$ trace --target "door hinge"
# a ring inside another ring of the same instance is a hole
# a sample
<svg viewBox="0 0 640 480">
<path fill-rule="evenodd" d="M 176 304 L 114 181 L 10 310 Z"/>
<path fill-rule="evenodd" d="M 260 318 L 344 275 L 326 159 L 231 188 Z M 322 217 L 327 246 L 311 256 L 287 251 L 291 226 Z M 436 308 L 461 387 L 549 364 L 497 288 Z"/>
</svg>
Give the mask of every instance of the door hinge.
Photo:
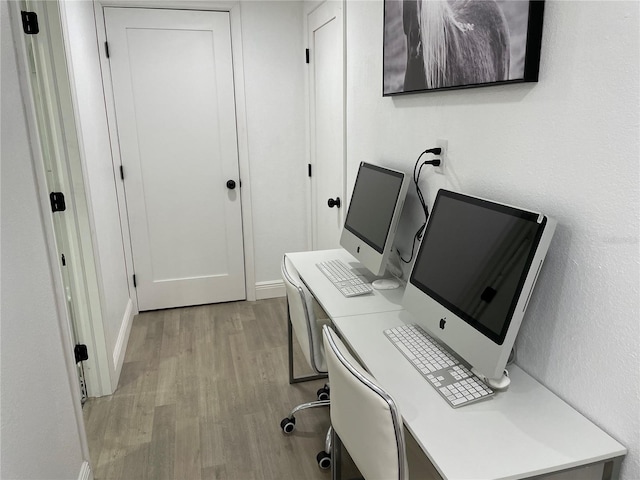
<svg viewBox="0 0 640 480">
<path fill-rule="evenodd" d="M 123 181 L 124 179 L 124 169 L 122 165 L 121 164 L 119 168 L 120 174 L 120 176 Z"/>
<path fill-rule="evenodd" d="M 87 346 L 83 344 L 76 344 L 74 348 L 74 354 L 76 362 L 77 363 L 88 360 L 88 353 Z"/>
<path fill-rule="evenodd" d="M 308 49 L 305 49 L 305 60 L 308 65 L 310 62 L 310 49 L 306 48 Z"/>
<path fill-rule="evenodd" d="M 22 22 L 23 26 L 23 30 L 25 34 L 39 34 L 39 26 L 38 21 L 37 14 L 34 12 L 21 11 Z"/>
<path fill-rule="evenodd" d="M 61 254 L 61 260 L 62 266 L 66 266 L 66 259 L 64 254 Z"/>
<path fill-rule="evenodd" d="M 133 274 L 133 284 L 134 288 L 137 288 L 136 276 L 137 275 Z"/>
<path fill-rule="evenodd" d="M 52 212 L 64 211 L 66 210 L 66 206 L 64 194 L 61 192 L 50 192 L 50 200 Z"/>
<path fill-rule="evenodd" d="M 109 45 L 107 41 L 104 42 L 105 47 L 105 51 L 107 59 L 108 58 L 110 58 L 110 54 Z"/>
<path fill-rule="evenodd" d="M 308 167 L 308 176 L 311 177 L 312 175 L 312 166 L 309 162 Z"/>
</svg>

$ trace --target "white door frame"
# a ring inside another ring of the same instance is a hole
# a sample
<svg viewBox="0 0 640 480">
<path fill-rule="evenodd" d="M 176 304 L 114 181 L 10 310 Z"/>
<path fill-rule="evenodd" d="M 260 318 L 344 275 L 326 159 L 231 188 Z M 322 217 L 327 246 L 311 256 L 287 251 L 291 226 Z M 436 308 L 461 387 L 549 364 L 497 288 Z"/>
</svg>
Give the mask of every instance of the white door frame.
<svg viewBox="0 0 640 480">
<path fill-rule="evenodd" d="M 89 479 L 93 478 L 90 466 L 89 449 L 85 430 L 83 413 L 80 399 L 81 395 L 73 352 L 74 346 L 72 328 L 68 311 L 65 289 L 60 269 L 53 266 L 59 264 L 54 227 L 52 218 L 47 218 L 47 214 L 51 209 L 44 166 L 45 162 L 42 154 L 35 106 L 28 69 L 29 65 L 25 35 L 21 28 L 21 4 L 17 2 L 9 2 L 9 17 L 12 24 L 12 31 L 16 48 L 16 56 L 22 100 L 24 101 L 29 140 L 39 199 L 39 206 L 42 216 L 42 223 L 47 245 L 47 253 L 50 265 L 52 287 L 54 291 L 56 307 L 55 316 L 58 322 L 62 347 L 73 404 L 74 415 L 79 429 L 78 433 L 83 459 L 81 470 L 82 478 Z M 52 343 L 57 340 L 51 339 Z"/>
<path fill-rule="evenodd" d="M 255 270 L 251 193 L 245 88 L 242 49 L 241 12 L 240 0 L 231 1 L 183 0 L 94 0 L 94 13 L 96 20 L 98 42 L 101 47 L 100 61 L 112 152 L 112 160 L 123 234 L 125 241 L 125 258 L 127 270 L 129 272 L 130 292 L 134 288 L 132 280 L 133 266 L 133 259 L 123 183 L 120 179 L 119 167 L 122 163 L 117 135 L 114 96 L 110 80 L 111 74 L 110 65 L 104 50 L 106 35 L 103 7 L 126 7 L 200 10 L 205 11 L 227 11 L 230 17 L 236 114 L 238 145 L 238 158 L 240 177 L 242 184 L 240 191 L 244 247 L 246 298 L 250 301 L 256 300 Z M 136 298 L 135 310 L 138 311 Z"/>
<path fill-rule="evenodd" d="M 306 48 L 310 48 L 308 42 L 309 36 L 308 17 L 323 4 L 329 2 L 338 2 L 342 4 L 341 13 L 343 64 L 343 151 L 342 182 L 340 196 L 342 200 L 343 218 L 346 217 L 347 205 L 346 185 L 347 167 L 347 114 L 346 91 L 347 85 L 346 81 L 347 69 L 346 12 L 346 0 L 318 0 L 316 1 L 307 1 L 303 16 L 303 36 Z M 312 165 L 313 130 L 315 126 L 312 116 L 311 94 L 312 80 L 310 73 L 310 68 L 305 68 L 305 84 L 306 88 L 305 103 L 306 125 L 306 140 L 307 148 L 305 162 Z M 313 250 L 314 226 L 314 220 L 313 213 L 314 203 L 312 183 L 312 177 L 308 177 L 307 190 L 307 216 L 310 220 L 307 225 L 307 250 Z"/>
<path fill-rule="evenodd" d="M 67 211 L 69 220 L 74 222 L 77 230 L 71 234 L 70 254 L 73 265 L 69 272 L 76 294 L 73 299 L 80 341 L 88 345 L 89 360 L 85 362 L 85 377 L 89 396 L 100 396 L 112 393 L 115 388 L 104 333 L 99 284 L 93 247 L 93 223 L 86 199 L 87 183 L 82 167 L 82 161 L 79 155 L 68 155 L 65 165 L 61 165 L 65 183 L 71 190 L 67 192 L 68 204 L 75 206 Z M 32 86 L 28 72 L 29 64 L 25 35 L 19 28 L 14 28 L 16 40 L 18 66 L 22 73 L 21 78 L 25 99 L 33 152 L 38 180 L 38 190 L 43 202 L 49 204 L 46 176 L 42 170 L 45 164 L 41 151 Z M 44 10 L 40 12 L 39 22 L 47 27 L 50 61 L 56 64 L 55 78 L 50 78 L 49 89 L 57 95 L 61 95 L 64 87 L 70 88 L 67 68 L 62 67 L 66 60 L 59 55 L 64 53 L 64 29 L 57 3 L 41 2 Z M 54 128 L 65 132 L 66 138 L 60 139 L 66 142 L 79 141 L 72 100 L 65 96 L 59 97 L 64 104 L 57 105 L 61 110 L 62 117 Z M 10 1 L 10 9 L 15 19 L 20 19 L 20 3 Z M 49 237 L 49 248 L 55 251 L 54 259 L 59 266 L 55 235 Z M 66 293 L 64 295 L 65 329 L 72 329 L 66 307 Z M 76 368 L 74 364 L 70 374 L 76 375 Z"/>
</svg>

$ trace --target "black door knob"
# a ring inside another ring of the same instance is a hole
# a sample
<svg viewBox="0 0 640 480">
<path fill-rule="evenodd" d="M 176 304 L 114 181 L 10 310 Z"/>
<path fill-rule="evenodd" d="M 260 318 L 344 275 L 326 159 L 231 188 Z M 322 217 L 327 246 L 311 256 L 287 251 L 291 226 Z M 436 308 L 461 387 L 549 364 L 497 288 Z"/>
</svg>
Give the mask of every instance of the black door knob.
<svg viewBox="0 0 640 480">
<path fill-rule="evenodd" d="M 232 190 L 235 189 L 236 186 L 236 182 L 233 180 L 228 180 L 226 183 L 227 188 Z"/>
<path fill-rule="evenodd" d="M 327 203 L 330 208 L 336 207 L 339 208 L 341 207 L 341 201 L 339 197 L 336 197 L 336 199 L 329 198 Z"/>
</svg>

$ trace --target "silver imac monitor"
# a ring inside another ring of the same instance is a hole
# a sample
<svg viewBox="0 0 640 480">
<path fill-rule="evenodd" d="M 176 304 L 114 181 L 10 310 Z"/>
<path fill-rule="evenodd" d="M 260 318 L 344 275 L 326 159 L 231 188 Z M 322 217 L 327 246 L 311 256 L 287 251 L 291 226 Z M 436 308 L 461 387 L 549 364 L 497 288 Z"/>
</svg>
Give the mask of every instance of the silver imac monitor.
<svg viewBox="0 0 640 480">
<path fill-rule="evenodd" d="M 359 168 L 339 244 L 350 253 L 374 275 L 380 276 L 385 273 L 386 264 L 392 248 L 396 230 L 408 188 L 408 179 L 404 172 L 398 171 L 367 163 L 361 162 Z"/>
<path fill-rule="evenodd" d="M 472 366 L 475 372 L 495 386 L 508 385 L 503 373 L 556 226 L 555 220 L 541 214 L 445 190 L 439 190 L 406 289 L 402 304 L 412 315 L 417 323 Z"/>
</svg>

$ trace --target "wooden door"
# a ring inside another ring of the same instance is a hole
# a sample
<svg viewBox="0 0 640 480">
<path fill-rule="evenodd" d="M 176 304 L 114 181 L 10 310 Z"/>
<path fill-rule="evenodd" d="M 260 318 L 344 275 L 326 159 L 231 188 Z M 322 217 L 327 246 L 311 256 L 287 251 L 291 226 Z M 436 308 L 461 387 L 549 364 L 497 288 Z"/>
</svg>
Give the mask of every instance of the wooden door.
<svg viewBox="0 0 640 480">
<path fill-rule="evenodd" d="M 317 250 L 339 248 L 339 241 L 345 213 L 344 162 L 345 157 L 344 124 L 344 79 L 343 32 L 342 2 L 326 1 L 307 16 L 308 40 L 310 55 L 309 87 L 311 158 L 312 247 Z M 333 200 L 334 206 L 329 208 L 329 199 Z"/>
<path fill-rule="evenodd" d="M 104 8 L 118 134 L 123 168 L 139 310 L 148 310 L 245 299 L 244 263 L 233 73 L 229 14 L 225 12 L 123 8 Z"/>
</svg>

